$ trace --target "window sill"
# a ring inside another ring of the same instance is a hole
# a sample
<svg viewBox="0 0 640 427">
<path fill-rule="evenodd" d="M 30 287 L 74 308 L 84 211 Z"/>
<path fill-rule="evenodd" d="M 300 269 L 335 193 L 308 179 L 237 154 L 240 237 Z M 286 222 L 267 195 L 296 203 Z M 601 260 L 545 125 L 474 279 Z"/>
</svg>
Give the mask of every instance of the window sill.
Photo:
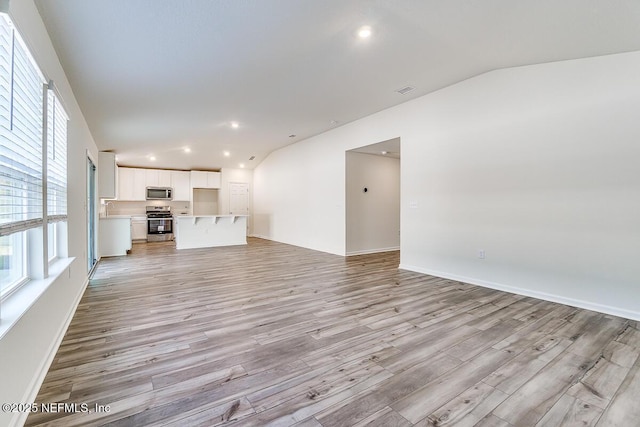
<svg viewBox="0 0 640 427">
<path fill-rule="evenodd" d="M 6 334 L 35 303 L 42 295 L 62 274 L 66 272 L 71 264 L 75 259 L 75 257 L 70 257 L 57 260 L 49 266 L 49 275 L 46 279 L 31 280 L 22 286 L 3 301 L 0 306 L 0 339 Z"/>
</svg>

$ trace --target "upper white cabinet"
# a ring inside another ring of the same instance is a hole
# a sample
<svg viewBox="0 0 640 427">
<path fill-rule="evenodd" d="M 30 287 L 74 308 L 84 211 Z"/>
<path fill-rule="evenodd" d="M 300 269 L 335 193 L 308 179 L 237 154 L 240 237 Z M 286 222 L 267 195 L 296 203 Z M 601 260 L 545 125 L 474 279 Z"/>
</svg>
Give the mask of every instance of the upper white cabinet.
<svg viewBox="0 0 640 427">
<path fill-rule="evenodd" d="M 133 169 L 130 168 L 120 167 L 118 171 L 118 200 L 131 200 L 132 194 L 133 173 Z"/>
<path fill-rule="evenodd" d="M 147 178 L 146 169 L 119 167 L 118 194 L 118 200 L 127 201 L 146 201 L 146 194 Z"/>
<path fill-rule="evenodd" d="M 191 175 L 189 171 L 181 171 L 119 167 L 118 192 L 118 200 L 127 201 L 146 201 L 146 187 L 168 187 L 173 188 L 173 200 L 178 201 L 189 201 L 191 192 L 190 179 Z"/>
<path fill-rule="evenodd" d="M 146 169 L 146 187 L 171 187 L 171 171 L 169 170 L 150 169 Z"/>
<path fill-rule="evenodd" d="M 169 186 L 173 188 L 173 201 L 189 201 L 191 188 L 190 183 L 190 172 L 186 171 L 170 171 L 170 184 Z"/>
<path fill-rule="evenodd" d="M 221 176 L 220 172 L 196 171 L 191 171 L 191 188 L 202 188 L 219 189 L 221 184 Z"/>
<path fill-rule="evenodd" d="M 117 196 L 118 184 L 118 169 L 115 158 L 115 153 L 107 152 L 98 152 L 98 176 L 99 198 L 104 199 L 115 199 Z"/>
</svg>

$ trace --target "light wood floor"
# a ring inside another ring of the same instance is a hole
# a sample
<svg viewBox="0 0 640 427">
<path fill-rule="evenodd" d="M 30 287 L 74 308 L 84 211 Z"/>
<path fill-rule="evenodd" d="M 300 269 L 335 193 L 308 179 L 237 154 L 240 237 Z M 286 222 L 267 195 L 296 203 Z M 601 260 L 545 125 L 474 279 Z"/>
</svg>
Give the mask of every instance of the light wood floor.
<svg viewBox="0 0 640 427">
<path fill-rule="evenodd" d="M 640 333 L 637 322 L 397 269 L 399 254 L 389 253 L 345 258 L 258 239 L 250 239 L 249 246 L 176 251 L 171 243 L 137 244 L 130 256 L 102 260 L 82 300 L 38 396 L 37 402 L 66 402 L 108 405 L 110 412 L 31 414 L 27 425 L 202 426 L 291 426 L 528 426 L 585 425 L 634 427 L 640 425 Z"/>
</svg>

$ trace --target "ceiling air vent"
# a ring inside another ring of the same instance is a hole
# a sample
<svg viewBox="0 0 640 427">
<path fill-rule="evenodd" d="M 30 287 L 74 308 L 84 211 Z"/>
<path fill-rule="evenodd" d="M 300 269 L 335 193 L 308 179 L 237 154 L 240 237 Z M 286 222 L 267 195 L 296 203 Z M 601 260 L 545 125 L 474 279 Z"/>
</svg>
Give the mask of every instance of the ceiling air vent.
<svg viewBox="0 0 640 427">
<path fill-rule="evenodd" d="M 395 91 L 398 93 L 403 95 L 408 93 L 409 92 L 414 90 L 415 88 L 410 86 L 406 86 L 406 87 L 401 88 Z"/>
<path fill-rule="evenodd" d="M 251 156 L 249 159 L 250 161 L 255 159 L 255 156 Z"/>
</svg>

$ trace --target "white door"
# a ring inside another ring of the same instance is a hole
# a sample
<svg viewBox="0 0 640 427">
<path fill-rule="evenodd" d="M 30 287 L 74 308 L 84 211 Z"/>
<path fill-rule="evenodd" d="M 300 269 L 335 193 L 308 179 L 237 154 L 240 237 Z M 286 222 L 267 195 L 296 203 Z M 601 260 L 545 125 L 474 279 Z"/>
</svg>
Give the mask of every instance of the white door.
<svg viewBox="0 0 640 427">
<path fill-rule="evenodd" d="M 229 206 L 229 214 L 238 214 L 249 215 L 249 187 L 248 183 L 230 183 L 229 186 L 230 201 Z M 249 218 L 247 218 L 246 224 L 247 231 L 247 235 L 249 235 Z"/>
<path fill-rule="evenodd" d="M 249 187 L 248 183 L 230 183 L 229 186 L 230 201 L 229 206 L 229 214 L 237 214 L 248 215 L 249 211 L 248 209 L 249 201 Z"/>
</svg>

